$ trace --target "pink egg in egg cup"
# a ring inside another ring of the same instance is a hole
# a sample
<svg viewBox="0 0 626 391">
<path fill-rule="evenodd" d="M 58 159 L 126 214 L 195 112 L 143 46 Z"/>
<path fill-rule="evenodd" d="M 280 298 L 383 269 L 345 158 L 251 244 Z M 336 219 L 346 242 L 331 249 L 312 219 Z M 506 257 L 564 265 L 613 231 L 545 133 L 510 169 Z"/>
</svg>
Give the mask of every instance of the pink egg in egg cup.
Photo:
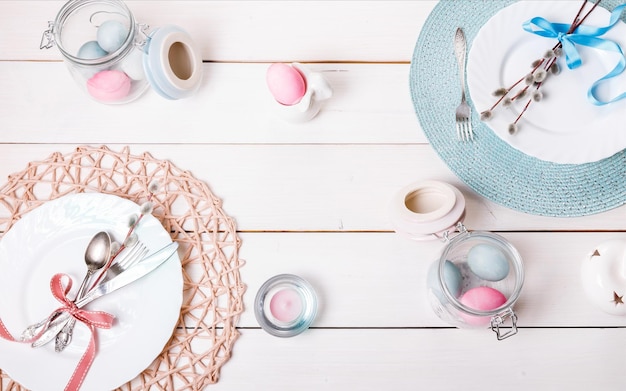
<svg viewBox="0 0 626 391">
<path fill-rule="evenodd" d="M 266 75 L 266 82 L 271 95 L 272 109 L 279 117 L 291 122 L 305 122 L 310 120 L 318 114 L 324 101 L 330 98 L 333 93 L 330 83 L 318 72 L 312 72 L 306 67 L 299 63 L 286 64 L 282 63 L 274 63 L 268 69 Z"/>
<path fill-rule="evenodd" d="M 306 93 L 306 81 L 303 74 L 295 67 L 282 63 L 274 63 L 267 69 L 266 80 L 270 92 L 277 102 L 283 105 L 290 106 L 299 103 Z"/>
</svg>

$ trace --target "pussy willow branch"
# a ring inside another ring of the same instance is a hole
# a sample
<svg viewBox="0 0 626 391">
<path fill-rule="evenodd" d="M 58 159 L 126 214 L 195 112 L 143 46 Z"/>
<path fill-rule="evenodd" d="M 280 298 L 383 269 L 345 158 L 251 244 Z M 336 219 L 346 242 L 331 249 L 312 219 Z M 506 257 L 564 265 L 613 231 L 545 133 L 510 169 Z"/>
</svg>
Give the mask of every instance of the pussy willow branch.
<svg viewBox="0 0 626 391">
<path fill-rule="evenodd" d="M 597 0 L 581 19 L 580 17 L 590 0 L 583 0 L 582 4 L 573 20 L 567 33 L 570 34 L 574 32 L 587 18 L 595 9 L 600 4 L 601 0 Z M 556 62 L 557 56 L 555 55 L 551 57 L 538 60 L 531 70 L 530 75 L 534 75 L 537 70 L 544 64 L 544 71 L 549 71 L 555 62 Z M 493 111 L 507 96 L 510 92 L 526 79 L 527 75 L 526 75 L 510 85 L 510 86 L 489 109 L 482 113 Z M 524 106 L 521 112 L 513 123 L 513 125 L 517 124 L 532 102 L 533 98 L 531 97 Z M 509 100 L 512 101 L 519 99 L 526 95 L 526 94 L 530 86 L 526 86 Z M 562 47 L 562 42 L 557 42 L 552 49 L 553 52 L 560 50 Z M 535 89 L 537 92 L 543 84 L 544 80 L 535 83 Z"/>
<path fill-rule="evenodd" d="M 147 202 L 142 205 L 141 209 L 142 211 L 130 225 L 126 235 L 120 246 L 114 254 L 110 257 L 108 261 L 102 269 L 99 275 L 95 281 L 91 285 L 90 289 L 93 289 L 100 281 L 104 276 L 113 263 L 116 258 L 124 249 L 132 245 L 137 242 L 130 240 L 133 235 L 134 231 L 137 227 L 144 216 L 152 212 L 152 200 L 154 196 L 154 192 L 150 191 L 147 197 Z M 147 209 L 144 211 L 144 205 L 147 205 Z M 136 234 L 134 238 L 136 239 Z"/>
</svg>

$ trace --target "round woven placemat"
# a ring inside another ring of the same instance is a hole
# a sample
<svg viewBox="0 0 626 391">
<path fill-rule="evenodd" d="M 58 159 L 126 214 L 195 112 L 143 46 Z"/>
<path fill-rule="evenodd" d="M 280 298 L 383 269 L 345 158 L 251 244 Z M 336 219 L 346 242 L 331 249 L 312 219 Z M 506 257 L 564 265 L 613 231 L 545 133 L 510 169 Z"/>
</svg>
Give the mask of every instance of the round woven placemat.
<svg viewBox="0 0 626 391">
<path fill-rule="evenodd" d="M 55 153 L 43 161 L 31 162 L 24 171 L 10 175 L 7 183 L 0 188 L 0 231 L 4 233 L 25 214 L 45 202 L 71 193 L 96 192 L 115 195 L 140 204 L 147 199 L 149 183 L 157 179 L 161 185 L 152 200 L 154 204 L 153 214 L 171 234 L 173 240 L 179 243 L 184 283 L 183 301 L 177 327 L 162 352 L 148 368 L 132 381 L 122 386 L 118 390 L 202 390 L 208 385 L 218 381 L 221 366 L 228 361 L 235 341 L 239 335 L 236 324 L 243 309 L 245 286 L 240 280 L 239 270 L 243 263 L 239 256 L 240 240 L 237 235 L 234 220 L 222 211 L 220 199 L 214 196 L 206 184 L 196 179 L 188 172 L 179 169 L 167 161 L 155 159 L 148 152 L 138 156 L 131 155 L 128 148 L 115 152 L 106 147 L 81 147 L 66 155 Z M 21 386 L 0 371 L 0 390 L 24 390 Z"/>
<path fill-rule="evenodd" d="M 463 27 L 468 41 L 468 48 L 482 25 L 499 10 L 515 1 L 509 0 L 469 0 L 465 1 L 443 0 L 436 5 L 426 21 L 417 41 L 412 58 L 409 81 L 411 94 L 416 113 L 423 129 L 431 144 L 441 158 L 460 179 L 479 194 L 501 205 L 530 214 L 562 217 L 594 214 L 626 204 L 626 150 L 597 162 L 576 165 L 550 163 L 527 155 L 511 147 L 480 121 L 478 111 L 473 107 L 471 120 L 476 136 L 474 142 L 460 142 L 456 137 L 454 111 L 460 100 L 460 91 L 457 66 L 453 49 L 453 36 L 457 27 Z M 619 4 L 619 0 L 604 0 L 601 4 L 610 10 Z"/>
</svg>

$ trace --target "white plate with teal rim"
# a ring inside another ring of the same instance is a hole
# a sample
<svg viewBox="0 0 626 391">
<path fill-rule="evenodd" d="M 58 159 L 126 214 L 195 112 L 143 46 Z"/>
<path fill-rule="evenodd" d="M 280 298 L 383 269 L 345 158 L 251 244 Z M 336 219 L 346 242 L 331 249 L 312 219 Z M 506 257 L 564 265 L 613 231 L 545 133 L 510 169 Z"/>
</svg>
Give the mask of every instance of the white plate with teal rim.
<svg viewBox="0 0 626 391">
<path fill-rule="evenodd" d="M 541 89 L 545 97 L 539 102 L 532 102 L 518 123 L 519 131 L 513 135 L 509 134 L 508 127 L 521 112 L 528 98 L 523 99 L 507 108 L 500 105 L 493 111 L 493 117 L 485 123 L 503 140 L 519 151 L 542 160 L 564 164 L 577 164 L 593 162 L 609 157 L 626 148 L 626 132 L 623 125 L 626 108 L 626 99 L 603 106 L 595 106 L 587 99 L 587 92 L 593 83 L 611 71 L 615 66 L 619 58 L 617 54 L 583 46 L 577 45 L 583 64 L 577 69 L 568 69 L 563 55 L 559 60 L 560 74 L 550 75 Z M 497 99 L 491 93 L 501 87 L 508 87 L 529 72 L 533 61 L 540 58 L 557 43 L 557 39 L 545 38 L 525 31 L 522 27 L 524 22 L 538 15 L 553 23 L 571 23 L 582 3 L 578 1 L 519 1 L 500 10 L 483 25 L 473 41 L 468 56 L 467 81 L 471 99 L 478 112 L 489 109 Z M 626 72 L 604 83 L 599 91 L 601 96 L 607 99 L 626 91 Z M 626 50 L 626 24 L 620 21 L 602 37 L 614 41 Z M 609 23 L 610 11 L 598 6 L 585 21 L 586 26 L 605 26 Z"/>
<path fill-rule="evenodd" d="M 139 214 L 139 206 L 131 201 L 114 196 L 96 193 L 79 193 L 65 196 L 46 203 L 25 215 L 6 233 L 0 242 L 0 318 L 15 338 L 29 325 L 43 318 L 60 305 L 52 296 L 48 285 L 52 276 L 60 272 L 68 274 L 73 279 L 72 298 L 86 271 L 84 260 L 85 248 L 94 234 L 106 230 L 114 240 L 122 241 L 128 230 L 128 219 L 133 214 Z M 148 367 L 160 353 L 172 334 L 178 320 L 182 301 L 183 280 L 180 259 L 176 253 L 172 258 L 148 275 L 87 305 L 88 309 L 106 311 L 116 316 L 112 329 L 97 329 L 97 354 L 81 390 L 107 390 L 114 389 L 131 380 Z M 34 390 L 64 389 L 89 341 L 90 334 L 86 326 L 77 321 L 72 342 L 62 353 L 55 353 L 53 341 L 39 348 L 31 348 L 29 344 L 0 340 L 0 368 L 26 388 Z M 146 215 L 135 230 L 139 238 L 152 253 L 172 241 L 169 234 L 154 216 Z"/>
<path fill-rule="evenodd" d="M 460 142 L 456 136 L 454 112 L 460 101 L 461 91 L 453 41 L 456 29 L 460 26 L 465 32 L 470 50 L 477 34 L 490 19 L 503 9 L 517 3 L 513 0 L 467 1 L 443 0 L 435 4 L 430 14 L 425 20 L 414 49 L 409 70 L 409 86 L 412 100 L 419 124 L 431 146 L 446 164 L 467 186 L 480 195 L 494 202 L 515 210 L 538 215 L 566 217 L 588 215 L 605 211 L 626 204 L 626 149 L 600 160 L 581 164 L 562 164 L 540 159 L 529 155 L 511 146 L 480 120 L 477 108 L 484 109 L 473 101 L 474 91 L 468 100 L 472 108 L 471 120 L 474 130 L 474 142 Z M 603 0 L 600 6 L 612 11 L 623 0 Z M 538 7 L 544 1 L 533 1 Z"/>
</svg>

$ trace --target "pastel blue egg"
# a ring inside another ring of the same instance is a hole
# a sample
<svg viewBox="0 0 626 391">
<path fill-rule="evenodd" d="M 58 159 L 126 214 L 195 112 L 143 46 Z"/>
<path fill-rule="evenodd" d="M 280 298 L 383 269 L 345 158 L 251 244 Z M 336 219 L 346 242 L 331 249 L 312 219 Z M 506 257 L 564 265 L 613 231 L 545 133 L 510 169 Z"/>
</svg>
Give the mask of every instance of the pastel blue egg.
<svg viewBox="0 0 626 391">
<path fill-rule="evenodd" d="M 443 281 L 448 290 L 454 297 L 458 297 L 461 293 L 462 285 L 462 276 L 460 270 L 455 264 L 448 260 L 446 260 L 444 264 L 443 273 Z M 446 301 L 438 276 L 439 262 L 434 262 L 431 266 L 428 272 L 427 283 L 428 285 L 439 298 L 442 301 Z"/>
<path fill-rule="evenodd" d="M 500 281 L 508 276 L 510 267 L 506 255 L 498 248 L 488 244 L 478 244 L 471 248 L 467 255 L 467 260 L 470 270 L 479 278 L 490 281 Z"/>
<path fill-rule="evenodd" d="M 97 41 L 89 41 L 82 45 L 79 49 L 77 53 L 77 57 L 83 59 L 95 59 L 103 57 L 109 54 L 105 50 L 101 48 Z"/>
<path fill-rule="evenodd" d="M 125 25 L 118 21 L 114 20 L 109 20 L 102 23 L 98 29 L 97 34 L 97 41 L 101 48 L 110 53 L 115 51 L 122 47 L 129 33 L 129 29 Z"/>
</svg>

